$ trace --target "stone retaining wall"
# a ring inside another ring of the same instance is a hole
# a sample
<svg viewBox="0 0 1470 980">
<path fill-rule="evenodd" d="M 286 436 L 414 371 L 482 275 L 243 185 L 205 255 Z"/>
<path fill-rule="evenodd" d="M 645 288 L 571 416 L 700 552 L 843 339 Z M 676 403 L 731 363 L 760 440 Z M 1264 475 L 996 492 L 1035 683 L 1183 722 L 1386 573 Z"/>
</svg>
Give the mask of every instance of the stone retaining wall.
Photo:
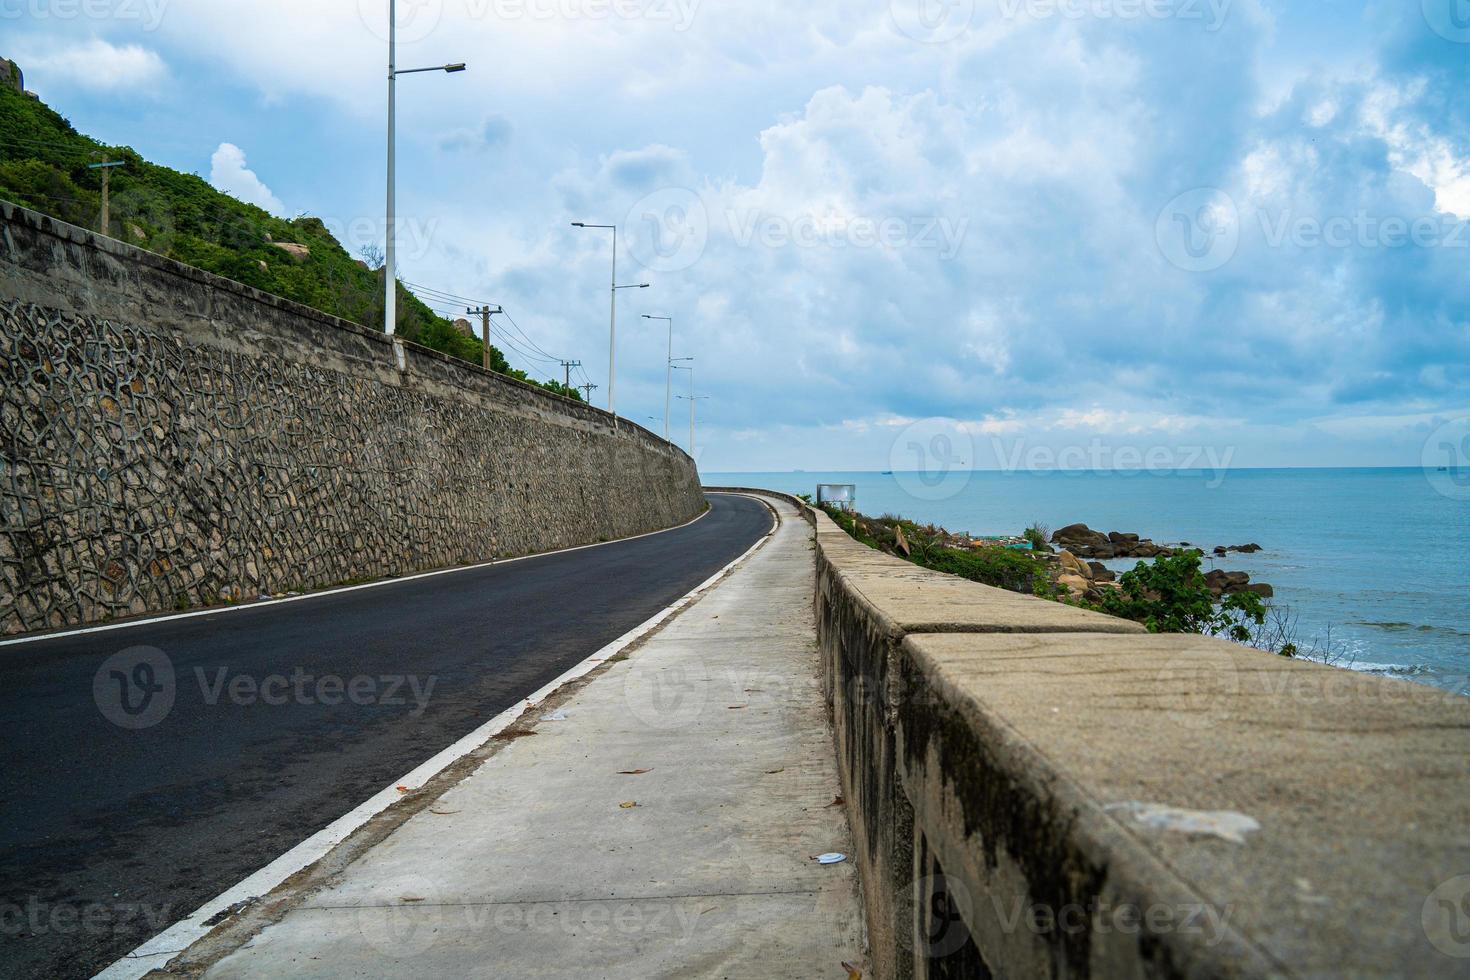
<svg viewBox="0 0 1470 980">
<path fill-rule="evenodd" d="M 817 619 L 840 768 L 863 881 L 875 975 L 879 978 L 981 977 L 1470 976 L 1470 842 L 1463 828 L 1470 797 L 1470 701 L 1457 693 L 1279 658 L 1210 638 L 1147 635 L 1137 625 L 922 569 L 857 543 L 824 514 L 807 507 L 817 546 Z"/>
<path fill-rule="evenodd" d="M 695 464 L 685 453 L 643 429 L 588 406 L 332 317 L 0 201 L 0 612 L 0 631 L 8 634 L 405 573 L 618 538 L 688 522 L 704 507 Z"/>
</svg>

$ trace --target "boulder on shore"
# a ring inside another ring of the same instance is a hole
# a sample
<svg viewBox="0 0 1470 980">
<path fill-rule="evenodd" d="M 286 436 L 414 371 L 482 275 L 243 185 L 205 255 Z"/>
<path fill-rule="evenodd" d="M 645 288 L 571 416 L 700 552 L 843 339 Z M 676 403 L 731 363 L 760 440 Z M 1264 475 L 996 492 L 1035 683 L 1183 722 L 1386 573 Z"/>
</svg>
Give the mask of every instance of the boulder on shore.
<svg viewBox="0 0 1470 980">
<path fill-rule="evenodd" d="M 1090 580 L 1082 576 L 1072 573 L 1068 573 L 1060 576 L 1057 581 L 1059 585 L 1067 589 L 1073 598 L 1082 598 L 1091 590 L 1092 584 Z"/>
<path fill-rule="evenodd" d="M 1086 558 L 1114 558 L 1114 548 L 1107 535 L 1093 530 L 1084 524 L 1073 524 L 1055 531 L 1051 538 L 1052 543 L 1071 552 L 1075 556 Z"/>
<path fill-rule="evenodd" d="M 1263 598 L 1274 598 L 1274 588 L 1267 583 L 1251 583 L 1249 574 L 1245 572 L 1231 572 L 1218 569 L 1213 569 L 1204 574 L 1205 583 L 1216 599 L 1229 595 L 1246 592 L 1251 592 Z"/>
<path fill-rule="evenodd" d="M 1079 559 L 1068 550 L 1062 550 L 1059 555 L 1063 575 L 1073 574 L 1086 579 L 1091 580 L 1093 576 L 1090 567 Z"/>
<path fill-rule="evenodd" d="M 1158 545 L 1136 533 L 1113 531 L 1106 534 L 1094 530 L 1083 524 L 1074 524 L 1060 529 L 1053 534 L 1052 541 L 1080 558 L 1091 559 L 1134 558 L 1146 559 L 1173 556 L 1176 552 L 1171 548 Z"/>
</svg>

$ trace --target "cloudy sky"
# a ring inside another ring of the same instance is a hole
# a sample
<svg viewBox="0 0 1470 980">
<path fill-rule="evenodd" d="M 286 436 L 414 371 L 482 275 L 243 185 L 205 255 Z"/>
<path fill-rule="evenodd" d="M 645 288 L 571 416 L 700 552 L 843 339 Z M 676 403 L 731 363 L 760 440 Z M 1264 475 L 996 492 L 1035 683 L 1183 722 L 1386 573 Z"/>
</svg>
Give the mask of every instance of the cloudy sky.
<svg viewBox="0 0 1470 980">
<path fill-rule="evenodd" d="M 1202 451 L 1241 465 L 1417 465 L 1437 429 L 1470 413 L 1470 1 L 1459 0 L 400 0 L 400 67 L 468 61 L 468 73 L 412 75 L 399 81 L 401 274 L 407 281 L 503 305 L 544 352 L 579 360 L 607 398 L 607 233 L 572 229 L 570 221 L 621 225 L 619 279 L 652 287 L 619 293 L 618 412 L 658 430 L 664 408 L 666 326 L 640 314 L 674 316 L 676 356 L 694 356 L 702 469 L 909 469 L 915 448 L 946 438 L 968 466 L 1127 465 L 1135 453 L 1186 465 Z M 87 133 L 137 150 L 283 215 L 322 215 L 352 249 L 381 239 L 387 0 L 0 0 L 0 52 L 21 62 L 30 86 Z M 545 378 L 560 368 L 511 354 L 513 362 Z M 686 403 L 674 402 L 675 437 L 685 441 Z"/>
</svg>

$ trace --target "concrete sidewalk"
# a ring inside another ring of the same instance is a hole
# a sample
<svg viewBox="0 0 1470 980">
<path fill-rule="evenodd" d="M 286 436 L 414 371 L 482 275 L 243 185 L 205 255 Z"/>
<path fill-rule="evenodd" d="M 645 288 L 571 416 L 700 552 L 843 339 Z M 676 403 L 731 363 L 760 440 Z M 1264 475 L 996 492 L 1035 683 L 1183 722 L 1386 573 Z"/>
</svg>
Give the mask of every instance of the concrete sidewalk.
<svg viewBox="0 0 1470 980">
<path fill-rule="evenodd" d="M 814 562 L 809 528 L 790 504 L 772 498 L 782 522 L 765 546 L 643 644 L 605 668 L 561 704 L 506 732 L 502 750 L 239 948 L 217 960 L 204 975 L 211 978 L 441 976 L 488 977 L 847 977 L 844 961 L 865 969 L 864 929 L 854 861 L 819 866 L 815 855 L 852 849 L 819 678 L 813 614 Z"/>
</svg>

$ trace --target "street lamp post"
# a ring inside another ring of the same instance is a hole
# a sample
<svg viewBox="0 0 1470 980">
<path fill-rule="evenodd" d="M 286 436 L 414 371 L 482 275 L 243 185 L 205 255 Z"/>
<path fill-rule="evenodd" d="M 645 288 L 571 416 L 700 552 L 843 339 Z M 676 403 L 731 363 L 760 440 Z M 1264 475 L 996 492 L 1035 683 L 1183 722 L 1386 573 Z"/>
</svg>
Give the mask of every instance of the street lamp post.
<svg viewBox="0 0 1470 980">
<path fill-rule="evenodd" d="M 613 234 L 612 245 L 612 262 L 610 296 L 609 382 L 608 411 L 615 415 L 615 363 L 616 341 L 616 298 L 618 290 L 630 288 L 650 288 L 648 283 L 633 284 L 619 286 L 616 281 L 617 227 L 613 225 L 592 224 L 583 222 L 573 222 L 571 226 L 579 228 L 611 230 Z"/>
<path fill-rule="evenodd" d="M 676 365 L 674 369 L 688 370 L 690 374 L 690 394 L 686 396 L 677 396 L 682 400 L 687 400 L 689 404 L 689 454 L 691 458 L 695 456 L 696 447 L 695 440 L 695 403 L 699 400 L 706 400 L 710 396 L 694 396 L 694 366 L 685 367 Z M 679 359 L 693 361 L 694 357 Z"/>
<path fill-rule="evenodd" d="M 679 369 L 690 371 L 691 391 L 693 382 L 693 370 L 692 366 L 686 367 L 677 362 L 690 362 L 694 361 L 694 357 L 685 357 L 675 358 L 671 356 L 669 359 L 669 369 L 667 373 L 671 379 L 672 370 Z M 666 420 L 669 416 L 670 412 L 668 397 L 668 391 L 666 388 Z M 668 426 L 666 422 L 666 439 L 672 440 L 668 433 Z"/>
<path fill-rule="evenodd" d="M 678 369 L 691 371 L 691 384 L 692 382 L 692 367 L 687 367 L 681 366 L 680 362 L 691 362 L 696 359 L 693 357 L 678 357 L 680 358 L 669 357 L 669 376 L 671 377 L 672 370 Z M 682 395 L 677 397 L 683 398 Z M 666 415 L 668 410 L 666 409 Z"/>
<path fill-rule="evenodd" d="M 666 441 L 670 439 L 671 382 L 673 362 L 672 349 L 672 330 L 673 318 L 665 316 L 655 316 L 644 314 L 644 318 L 652 320 L 662 320 L 668 323 L 668 345 L 666 367 L 666 399 L 664 417 L 664 430 L 663 434 Z"/>
<path fill-rule="evenodd" d="M 426 68 L 400 70 L 396 69 L 396 0 L 389 0 L 388 128 L 386 224 L 386 240 L 384 262 L 385 292 L 384 332 L 391 337 L 396 331 L 396 79 L 398 75 L 436 71 L 455 73 L 467 70 L 464 62 Z"/>
</svg>

